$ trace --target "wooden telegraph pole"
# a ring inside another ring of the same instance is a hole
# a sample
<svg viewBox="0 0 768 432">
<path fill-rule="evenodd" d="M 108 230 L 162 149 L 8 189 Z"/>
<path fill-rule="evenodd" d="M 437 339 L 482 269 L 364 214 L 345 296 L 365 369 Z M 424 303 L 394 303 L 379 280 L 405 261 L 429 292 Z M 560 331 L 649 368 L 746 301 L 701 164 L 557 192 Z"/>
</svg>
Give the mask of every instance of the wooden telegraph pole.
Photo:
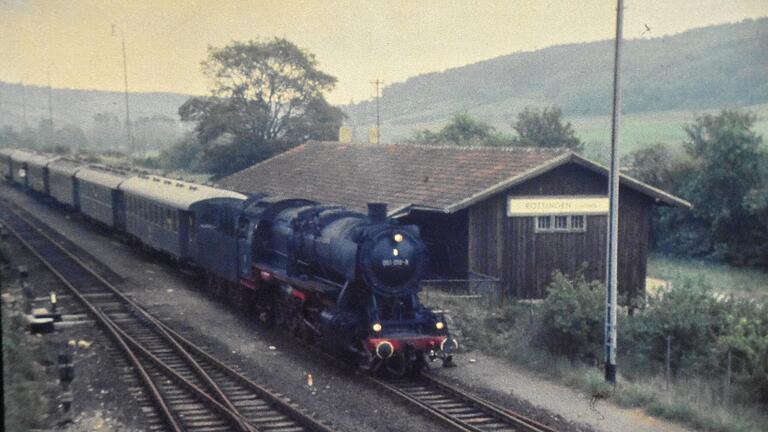
<svg viewBox="0 0 768 432">
<path fill-rule="evenodd" d="M 370 82 L 375 85 L 376 89 L 376 140 L 377 144 L 381 144 L 380 123 L 380 87 L 384 82 L 377 78 L 377 80 Z"/>
<path fill-rule="evenodd" d="M 605 353 L 605 380 L 612 384 L 616 384 L 617 308 L 617 281 L 618 245 L 619 177 L 618 155 L 621 102 L 620 69 L 623 10 L 623 0 L 617 0 L 617 10 L 613 88 L 613 103 L 609 192 L 609 198 L 610 206 L 609 215 L 607 263 L 606 288 Z"/>
</svg>

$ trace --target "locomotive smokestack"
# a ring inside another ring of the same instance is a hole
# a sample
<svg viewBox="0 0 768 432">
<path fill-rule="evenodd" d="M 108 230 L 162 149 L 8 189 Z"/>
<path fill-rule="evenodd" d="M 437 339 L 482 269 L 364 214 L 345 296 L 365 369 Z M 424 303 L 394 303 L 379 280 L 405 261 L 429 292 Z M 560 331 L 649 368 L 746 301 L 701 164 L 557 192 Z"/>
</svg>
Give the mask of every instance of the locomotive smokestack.
<svg viewBox="0 0 768 432">
<path fill-rule="evenodd" d="M 382 222 L 386 219 L 387 215 L 387 203 L 368 203 L 368 215 L 372 222 Z"/>
</svg>

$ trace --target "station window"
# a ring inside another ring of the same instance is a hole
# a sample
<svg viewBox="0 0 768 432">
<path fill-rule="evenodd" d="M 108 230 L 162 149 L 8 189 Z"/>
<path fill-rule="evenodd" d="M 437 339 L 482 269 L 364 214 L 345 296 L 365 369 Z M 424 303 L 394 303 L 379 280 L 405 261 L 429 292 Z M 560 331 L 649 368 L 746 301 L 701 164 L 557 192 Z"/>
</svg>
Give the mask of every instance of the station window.
<svg viewBox="0 0 768 432">
<path fill-rule="evenodd" d="M 537 231 L 541 231 L 550 230 L 551 228 L 551 216 L 540 216 L 536 218 L 536 223 Z"/>
<path fill-rule="evenodd" d="M 568 222 L 569 216 L 555 216 L 554 219 L 554 229 L 557 230 L 567 230 L 568 228 Z"/>
<path fill-rule="evenodd" d="M 586 217 L 583 215 L 561 215 L 553 216 L 547 215 L 545 216 L 539 216 L 535 217 L 535 232 L 538 233 L 576 232 L 586 232 Z"/>
<path fill-rule="evenodd" d="M 584 230 L 585 228 L 585 216 L 581 215 L 574 215 L 570 217 L 571 227 L 571 229 L 576 230 Z"/>
</svg>

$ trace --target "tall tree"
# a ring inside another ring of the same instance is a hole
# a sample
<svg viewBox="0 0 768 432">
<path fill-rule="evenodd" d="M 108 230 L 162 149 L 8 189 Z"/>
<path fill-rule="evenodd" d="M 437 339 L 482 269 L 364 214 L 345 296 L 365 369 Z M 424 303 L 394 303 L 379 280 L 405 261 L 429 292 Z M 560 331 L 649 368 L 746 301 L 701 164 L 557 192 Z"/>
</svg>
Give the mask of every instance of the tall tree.
<svg viewBox="0 0 768 432">
<path fill-rule="evenodd" d="M 342 112 L 325 101 L 324 94 L 335 86 L 336 79 L 318 69 L 315 56 L 285 39 L 277 38 L 266 41 L 235 42 L 222 48 L 209 47 L 208 57 L 202 64 L 204 72 L 213 83 L 211 96 L 191 98 L 181 106 L 179 112 L 182 120 L 196 123 L 198 138 L 206 151 L 215 151 L 220 160 L 219 150 L 213 150 L 214 145 L 225 145 L 232 150 L 236 147 L 243 147 L 232 153 L 233 157 L 251 159 L 234 165 L 241 166 L 269 156 L 275 149 L 297 144 L 307 139 L 328 139 L 330 129 L 335 134 L 343 118 Z"/>
<path fill-rule="evenodd" d="M 688 138 L 685 143 L 685 148 L 692 160 L 693 174 L 687 186 L 689 196 L 694 205 L 694 215 L 709 224 L 712 237 L 712 252 L 738 264 L 756 264 L 768 267 L 768 225 L 763 217 L 767 212 L 765 206 L 766 200 L 755 199 L 768 188 L 768 174 L 766 166 L 768 156 L 762 146 L 762 138 L 752 130 L 757 117 L 753 114 L 724 109 L 719 115 L 706 115 L 698 117 L 695 122 L 685 128 Z"/>
<path fill-rule="evenodd" d="M 693 205 L 692 211 L 662 208 L 655 210 L 652 239 L 656 247 L 663 251 L 722 260 L 735 264 L 768 268 L 768 169 L 768 154 L 762 146 L 762 138 L 752 130 L 756 119 L 754 114 L 725 110 L 718 114 L 700 116 L 684 128 L 688 138 L 684 141 L 685 158 L 670 163 L 669 153 L 650 150 L 651 157 L 633 157 L 642 180 L 657 181 L 659 186 L 689 200 Z"/>
<path fill-rule="evenodd" d="M 512 126 L 518 135 L 515 139 L 515 145 L 530 147 L 544 147 L 565 148 L 576 151 L 580 151 L 584 145 L 575 134 L 570 122 L 564 122 L 561 110 L 557 105 L 540 109 L 528 107 L 518 114 L 517 118 Z"/>
</svg>

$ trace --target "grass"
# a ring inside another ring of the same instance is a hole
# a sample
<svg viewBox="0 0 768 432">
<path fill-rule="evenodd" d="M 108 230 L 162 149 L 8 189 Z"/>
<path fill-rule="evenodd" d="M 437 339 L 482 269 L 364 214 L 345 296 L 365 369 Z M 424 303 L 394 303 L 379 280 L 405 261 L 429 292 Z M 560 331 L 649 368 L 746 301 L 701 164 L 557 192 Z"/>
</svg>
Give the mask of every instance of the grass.
<svg viewBox="0 0 768 432">
<path fill-rule="evenodd" d="M 49 400 L 46 395 L 51 392 L 45 381 L 45 373 L 42 367 L 32 360 L 35 356 L 24 331 L 24 322 L 20 315 L 15 314 L 3 303 L 2 310 L 2 338 L 3 360 L 4 424 L 4 431 L 28 431 L 32 429 L 49 427 L 47 409 Z"/>
<path fill-rule="evenodd" d="M 433 292 L 429 300 L 430 305 L 450 310 L 453 323 L 453 331 L 468 350 L 479 350 L 487 355 L 499 357 L 560 383 L 577 389 L 589 395 L 607 399 L 621 406 L 644 409 L 648 414 L 685 424 L 697 430 L 720 432 L 754 432 L 764 430 L 764 425 L 768 423 L 768 417 L 755 406 L 724 405 L 720 400 L 719 383 L 697 379 L 677 380 L 666 392 L 664 378 L 660 375 L 645 376 L 631 380 L 624 376 L 619 376 L 619 384 L 615 389 L 604 382 L 601 370 L 593 366 L 554 355 L 533 345 L 533 338 L 536 333 L 536 313 L 532 306 L 514 303 L 490 310 L 484 302 L 475 303 L 453 298 Z M 618 362 L 623 365 L 628 360 L 620 357 Z"/>
<path fill-rule="evenodd" d="M 702 260 L 675 257 L 656 254 L 649 255 L 647 275 L 650 277 L 668 280 L 674 284 L 676 280 L 701 278 L 719 292 L 736 296 L 765 300 L 768 299 L 768 272 L 756 269 L 735 267 L 725 264 L 715 263 Z"/>
</svg>

